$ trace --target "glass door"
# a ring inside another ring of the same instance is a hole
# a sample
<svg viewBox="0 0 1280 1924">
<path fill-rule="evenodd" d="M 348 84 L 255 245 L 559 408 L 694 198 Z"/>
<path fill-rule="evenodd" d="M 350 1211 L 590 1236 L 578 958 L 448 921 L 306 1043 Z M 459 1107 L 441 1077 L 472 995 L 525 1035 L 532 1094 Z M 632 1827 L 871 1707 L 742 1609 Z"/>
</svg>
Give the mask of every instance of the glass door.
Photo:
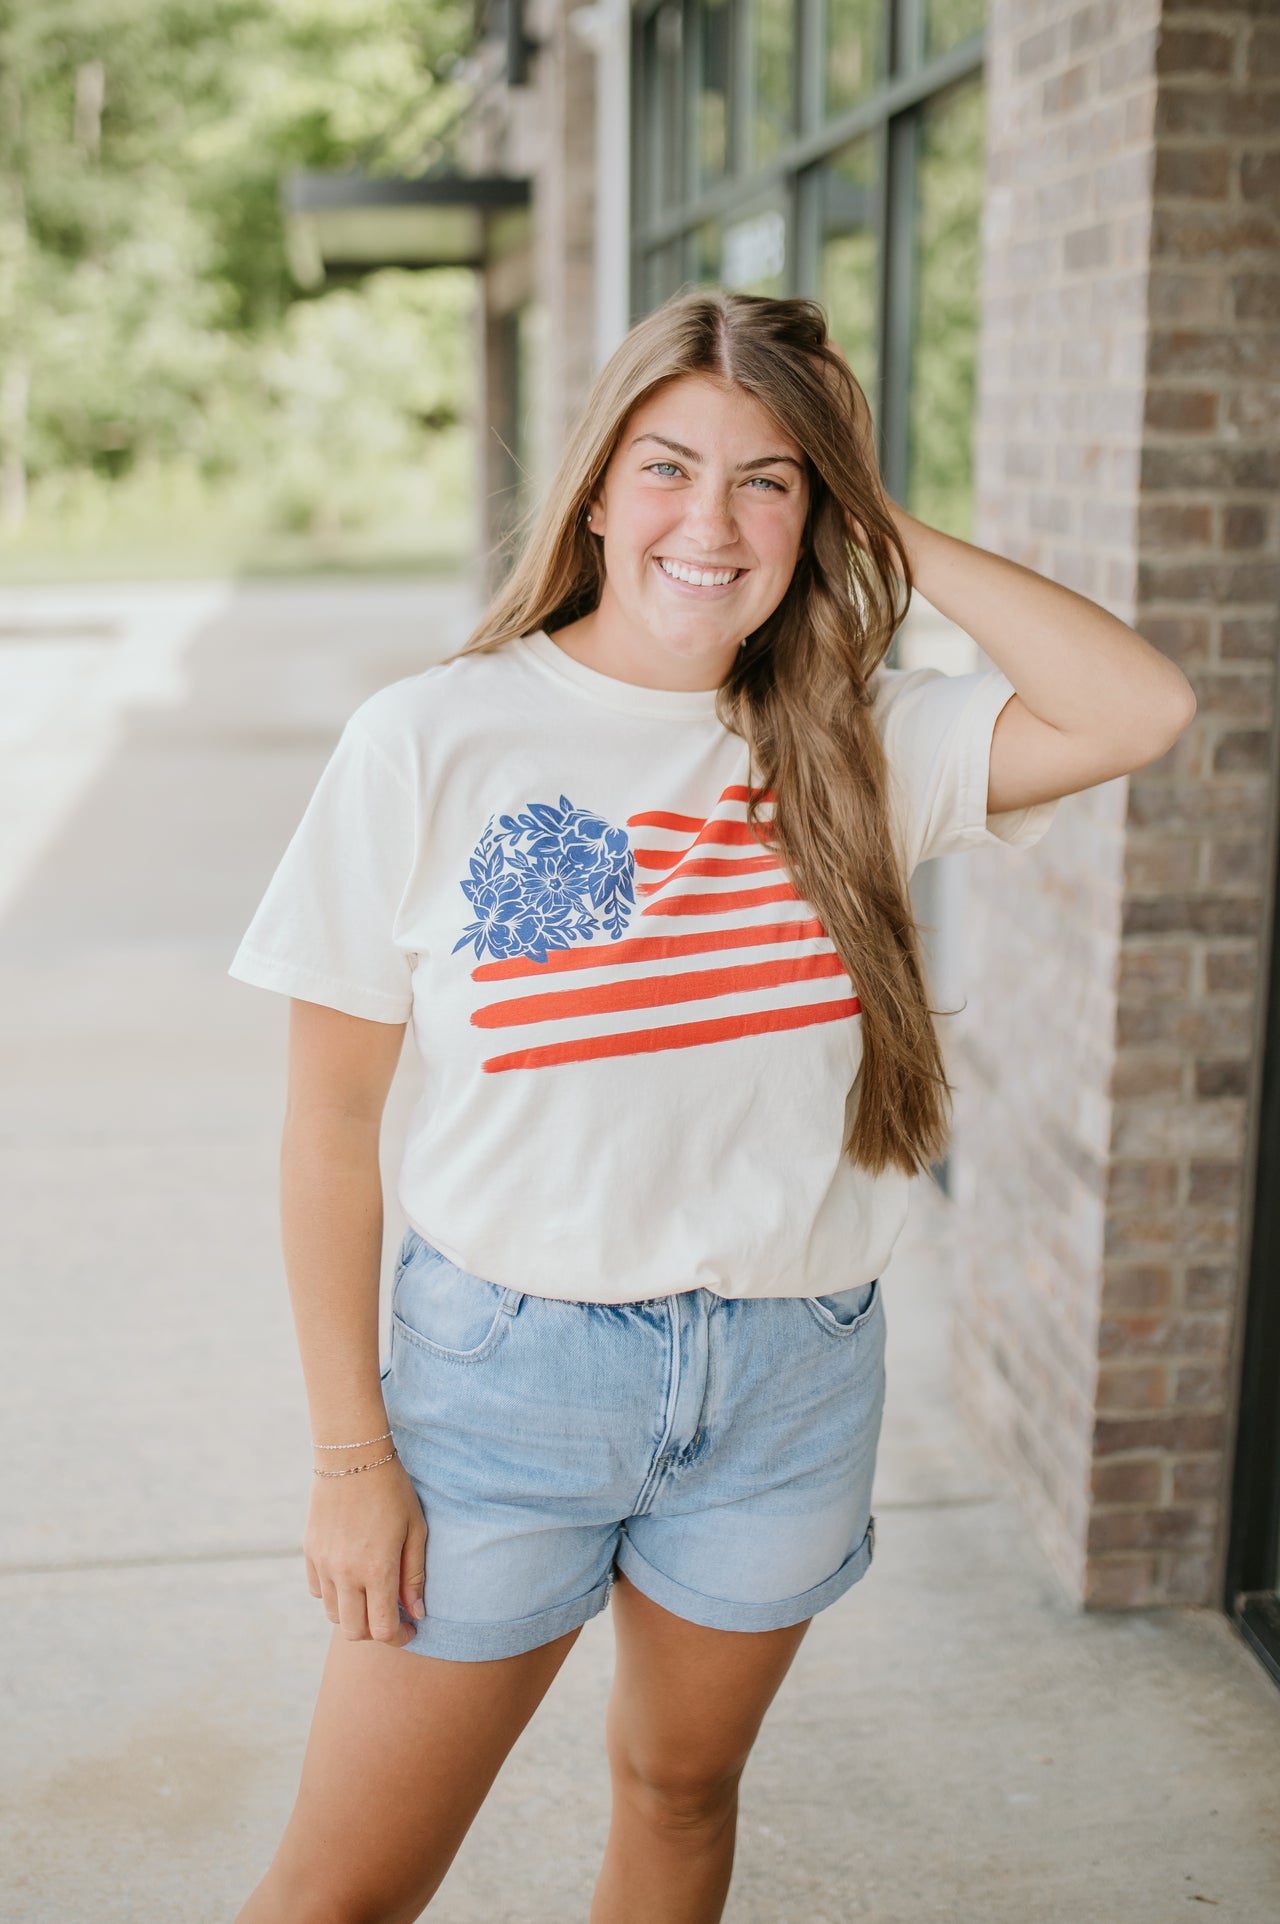
<svg viewBox="0 0 1280 1924">
<path fill-rule="evenodd" d="M 1266 1040 L 1264 1046 L 1254 1208 L 1224 1606 L 1278 1683 L 1280 1679 L 1280 944 L 1273 929 Z"/>
</svg>

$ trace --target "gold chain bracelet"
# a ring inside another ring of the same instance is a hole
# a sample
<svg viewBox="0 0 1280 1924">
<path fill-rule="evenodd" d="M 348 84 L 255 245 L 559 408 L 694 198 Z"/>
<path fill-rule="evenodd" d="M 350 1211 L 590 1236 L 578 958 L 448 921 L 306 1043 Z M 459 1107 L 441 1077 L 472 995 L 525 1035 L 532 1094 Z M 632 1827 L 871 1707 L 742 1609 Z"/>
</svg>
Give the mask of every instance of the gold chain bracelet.
<svg viewBox="0 0 1280 1924">
<path fill-rule="evenodd" d="M 389 1430 L 373 1438 L 350 1443 L 324 1444 L 313 1441 L 313 1447 L 317 1449 L 332 1450 L 367 1447 L 379 1441 L 386 1440 L 394 1433 Z"/>
<path fill-rule="evenodd" d="M 398 1452 L 394 1447 L 390 1453 L 367 1463 L 351 1467 L 347 1469 L 330 1471 L 318 1469 L 313 1469 L 313 1475 L 327 1478 L 340 1477 L 360 1473 L 391 1461 L 397 1456 Z"/>
</svg>

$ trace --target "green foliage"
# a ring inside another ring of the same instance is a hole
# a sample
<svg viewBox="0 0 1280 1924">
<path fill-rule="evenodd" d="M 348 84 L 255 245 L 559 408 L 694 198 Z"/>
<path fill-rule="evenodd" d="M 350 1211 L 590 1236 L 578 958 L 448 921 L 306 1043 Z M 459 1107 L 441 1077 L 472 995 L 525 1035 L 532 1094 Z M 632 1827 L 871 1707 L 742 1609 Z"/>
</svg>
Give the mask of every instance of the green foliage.
<svg viewBox="0 0 1280 1924">
<path fill-rule="evenodd" d="M 294 167 L 411 166 L 465 97 L 449 69 L 469 45 L 472 16 L 467 0 L 0 0 L 0 370 L 23 369 L 27 395 L 21 452 L 33 505 L 83 496 L 86 477 L 115 487 L 166 469 L 233 491 L 251 477 L 267 512 L 296 527 L 309 514 L 336 524 L 368 515 L 393 478 L 440 456 L 455 467 L 469 381 L 466 329 L 471 290 L 467 274 L 377 275 L 360 286 L 301 299 L 286 270 L 280 180 Z"/>
</svg>

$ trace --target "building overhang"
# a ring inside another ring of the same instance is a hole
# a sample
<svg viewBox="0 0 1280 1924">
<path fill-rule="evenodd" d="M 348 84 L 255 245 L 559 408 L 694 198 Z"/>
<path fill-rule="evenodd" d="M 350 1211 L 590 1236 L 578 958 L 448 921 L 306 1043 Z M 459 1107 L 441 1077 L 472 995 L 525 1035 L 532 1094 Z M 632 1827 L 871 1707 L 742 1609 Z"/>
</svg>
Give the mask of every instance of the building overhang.
<svg viewBox="0 0 1280 1924">
<path fill-rule="evenodd" d="M 483 268 L 527 239 L 531 214 L 531 183 L 526 177 L 450 175 L 418 178 L 299 171 L 286 178 L 283 193 L 287 253 L 294 276 L 303 287 L 318 287 L 327 276 L 362 274 L 393 266 L 417 269 L 457 266 Z"/>
</svg>

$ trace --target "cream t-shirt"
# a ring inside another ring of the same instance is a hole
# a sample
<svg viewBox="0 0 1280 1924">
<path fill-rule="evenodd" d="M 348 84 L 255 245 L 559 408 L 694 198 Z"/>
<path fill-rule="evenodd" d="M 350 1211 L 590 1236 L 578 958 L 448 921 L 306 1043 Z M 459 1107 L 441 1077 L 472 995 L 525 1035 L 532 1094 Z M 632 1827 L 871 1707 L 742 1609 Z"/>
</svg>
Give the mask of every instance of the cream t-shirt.
<svg viewBox="0 0 1280 1924">
<path fill-rule="evenodd" d="M 750 752 L 715 716 L 715 691 L 668 691 L 627 684 L 576 661 L 541 629 L 486 653 L 469 654 L 382 687 L 352 713 L 229 967 L 238 979 L 384 1023 L 412 1022 L 423 1075 L 397 1180 L 408 1223 L 462 1269 L 539 1296 L 609 1303 L 705 1287 L 727 1297 L 822 1295 L 868 1282 L 883 1270 L 906 1216 L 909 1177 L 856 1170 L 841 1153 L 857 1092 L 861 1045 L 858 994 L 816 915 L 745 820 Z M 1013 687 L 995 668 L 957 676 L 879 668 L 872 711 L 891 765 L 890 813 L 910 870 L 930 857 L 994 841 L 1025 848 L 1045 834 L 1057 803 L 986 815 L 991 730 Z"/>
</svg>

